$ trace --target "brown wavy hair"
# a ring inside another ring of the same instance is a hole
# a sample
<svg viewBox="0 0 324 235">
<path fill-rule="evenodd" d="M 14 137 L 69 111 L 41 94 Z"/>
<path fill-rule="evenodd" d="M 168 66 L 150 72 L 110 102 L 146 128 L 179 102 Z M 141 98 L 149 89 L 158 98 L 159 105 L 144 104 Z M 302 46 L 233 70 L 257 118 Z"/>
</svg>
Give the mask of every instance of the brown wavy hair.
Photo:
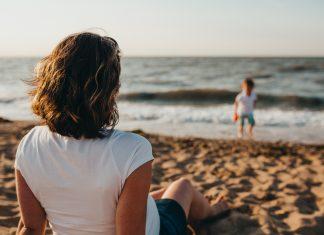
<svg viewBox="0 0 324 235">
<path fill-rule="evenodd" d="M 97 138 L 103 137 L 102 130 L 105 128 L 114 128 L 118 121 L 118 111 L 116 103 L 116 98 L 120 85 L 120 50 L 116 41 L 112 38 L 86 32 L 71 35 L 67 37 L 57 45 L 51 53 L 40 61 L 36 67 L 34 77 L 30 83 L 33 87 L 30 94 L 33 98 L 32 105 L 33 112 L 41 118 L 51 131 L 56 132 L 62 135 L 77 138 Z"/>
</svg>

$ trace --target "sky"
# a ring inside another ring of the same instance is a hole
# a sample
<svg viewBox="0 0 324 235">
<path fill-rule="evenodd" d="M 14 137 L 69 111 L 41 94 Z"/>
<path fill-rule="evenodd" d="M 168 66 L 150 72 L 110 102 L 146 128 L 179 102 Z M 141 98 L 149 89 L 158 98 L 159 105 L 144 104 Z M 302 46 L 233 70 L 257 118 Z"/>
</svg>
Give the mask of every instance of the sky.
<svg viewBox="0 0 324 235">
<path fill-rule="evenodd" d="M 0 56 L 43 56 L 49 53 L 58 42 L 69 34 L 81 31 L 89 31 L 112 36 L 117 40 L 125 56 L 324 56 L 324 0 L 87 0 L 0 0 Z"/>
</svg>

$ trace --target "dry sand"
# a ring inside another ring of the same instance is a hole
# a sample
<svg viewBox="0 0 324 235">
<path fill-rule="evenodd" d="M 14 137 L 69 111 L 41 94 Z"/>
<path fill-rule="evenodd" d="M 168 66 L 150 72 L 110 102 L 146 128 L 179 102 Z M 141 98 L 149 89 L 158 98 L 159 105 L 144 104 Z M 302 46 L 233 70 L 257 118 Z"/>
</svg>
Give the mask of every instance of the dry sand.
<svg viewBox="0 0 324 235">
<path fill-rule="evenodd" d="M 307 145 L 278 142 L 274 143 L 247 141 L 219 140 L 210 140 L 194 138 L 176 138 L 140 133 L 151 141 L 156 159 L 154 165 L 152 190 L 166 186 L 171 182 L 182 176 L 192 179 L 193 184 L 213 202 L 219 193 L 223 193 L 233 209 L 229 217 L 203 223 L 196 228 L 196 234 L 324 234 L 324 145 Z M 14 234 L 19 218 L 19 211 L 17 207 L 13 166 L 16 147 L 20 139 L 34 124 L 30 122 L 10 122 L 0 119 L 0 234 Z"/>
</svg>

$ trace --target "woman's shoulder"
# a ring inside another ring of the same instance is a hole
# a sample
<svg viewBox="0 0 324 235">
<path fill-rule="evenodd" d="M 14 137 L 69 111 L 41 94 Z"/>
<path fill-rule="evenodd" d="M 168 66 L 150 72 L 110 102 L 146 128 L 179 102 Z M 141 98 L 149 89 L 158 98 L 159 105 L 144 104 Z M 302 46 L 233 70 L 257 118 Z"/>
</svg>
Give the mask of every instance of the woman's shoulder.
<svg viewBox="0 0 324 235">
<path fill-rule="evenodd" d="M 38 146 L 37 140 L 41 138 L 38 137 L 40 132 L 43 131 L 44 127 L 40 126 L 35 126 L 26 133 L 20 141 L 18 145 L 16 153 L 15 166 L 16 169 L 21 170 L 21 165 L 26 163 L 34 154 L 33 153 L 35 152 L 30 152 Z"/>
<path fill-rule="evenodd" d="M 35 126 L 27 132 L 20 141 L 18 148 L 20 147 L 20 148 L 24 146 L 29 142 L 29 143 L 33 141 L 33 138 L 34 140 L 36 136 L 40 134 L 40 132 L 45 131 L 43 130 L 47 127 L 43 126 Z"/>
<path fill-rule="evenodd" d="M 131 145 L 135 144 L 136 145 L 150 145 L 150 142 L 144 137 L 138 134 L 131 132 L 118 130 L 114 130 L 112 137 L 114 143 Z"/>
<path fill-rule="evenodd" d="M 130 132 L 118 131 L 114 131 L 112 138 L 113 138 L 112 143 L 112 151 L 114 159 L 123 180 L 123 181 L 136 169 L 147 162 L 154 159 L 152 152 L 152 147 L 149 141 L 144 137 L 140 135 Z"/>
</svg>

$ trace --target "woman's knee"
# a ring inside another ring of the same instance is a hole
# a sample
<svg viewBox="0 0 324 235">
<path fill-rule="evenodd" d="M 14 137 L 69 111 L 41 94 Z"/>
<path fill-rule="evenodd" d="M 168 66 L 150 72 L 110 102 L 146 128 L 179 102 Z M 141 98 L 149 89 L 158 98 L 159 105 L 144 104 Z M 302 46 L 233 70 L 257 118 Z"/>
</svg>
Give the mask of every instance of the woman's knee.
<svg viewBox="0 0 324 235">
<path fill-rule="evenodd" d="M 180 205 L 183 209 L 186 215 L 186 217 L 188 217 L 193 197 L 193 195 L 194 191 L 191 183 L 188 179 L 182 178 L 181 178 L 170 184 L 165 193 L 163 194 L 162 198 L 167 199 L 172 199 L 179 203 Z"/>
<path fill-rule="evenodd" d="M 171 183 L 165 192 L 162 196 L 162 198 L 169 198 L 179 200 L 183 200 L 187 201 L 188 200 L 190 201 L 192 197 L 193 193 L 193 188 L 190 181 L 189 180 L 184 178 L 181 178 Z"/>
<path fill-rule="evenodd" d="M 188 193 L 192 192 L 192 185 L 190 181 L 190 180 L 187 179 L 183 177 L 180 178 L 174 182 L 172 184 L 178 188 L 182 190 L 181 191 Z"/>
</svg>

